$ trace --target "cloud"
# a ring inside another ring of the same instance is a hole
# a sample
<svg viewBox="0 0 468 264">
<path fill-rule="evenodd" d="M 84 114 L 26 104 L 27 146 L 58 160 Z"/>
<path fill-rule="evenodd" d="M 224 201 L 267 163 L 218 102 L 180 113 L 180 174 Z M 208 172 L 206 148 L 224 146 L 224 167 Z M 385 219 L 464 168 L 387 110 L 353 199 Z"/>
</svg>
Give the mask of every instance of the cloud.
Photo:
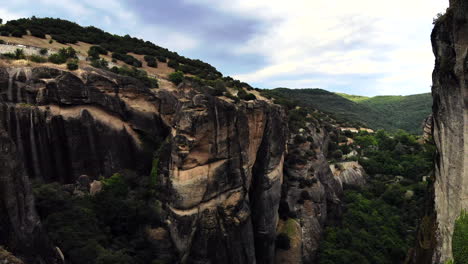
<svg viewBox="0 0 468 264">
<path fill-rule="evenodd" d="M 398 79 L 408 81 L 408 85 L 416 86 L 409 90 L 394 88 L 390 92 L 408 93 L 417 89 L 427 91 L 431 80 L 431 69 L 433 65 L 433 57 L 429 39 L 432 19 L 436 13 L 443 11 L 448 4 L 445 0 L 415 0 L 411 1 L 401 0 L 388 1 L 360 0 L 353 1 L 343 0 L 336 1 L 322 0 L 294 0 L 290 1 L 268 0 L 245 1 L 239 0 L 185 0 L 191 3 L 202 3 L 227 12 L 232 12 L 245 17 L 256 16 L 261 18 L 269 27 L 259 32 L 245 44 L 238 46 L 234 53 L 241 55 L 245 54 L 258 55 L 266 58 L 267 63 L 264 67 L 248 72 L 238 72 L 235 76 L 245 81 L 263 85 L 278 84 L 277 77 L 283 77 L 286 83 L 294 76 L 309 74 L 315 76 L 316 83 L 327 89 L 335 89 L 336 83 L 330 81 L 330 75 L 348 80 L 350 89 L 358 92 L 364 90 L 354 85 L 348 75 L 387 76 L 386 78 L 369 79 L 366 85 L 374 85 L 375 93 L 389 91 L 388 86 L 397 83 L 389 81 Z M 414 75 L 414 80 L 408 77 Z"/>
<path fill-rule="evenodd" d="M 369 95 L 386 93 L 403 94 L 429 91 L 433 58 L 429 37 L 432 26 L 432 18 L 448 6 L 448 0 L 396 0 L 392 1 L 358 0 L 353 1 L 345 0 L 194 0 L 155 1 L 145 0 L 85 0 L 79 1 L 23 0 L 5 2 L 0 10 L 0 16 L 5 19 L 36 15 L 58 17 L 75 21 L 83 25 L 93 25 L 116 34 L 129 34 L 155 43 L 188 57 L 201 59 L 215 66 L 227 75 L 232 75 L 255 86 L 269 88 L 280 86 L 303 87 L 319 87 L 330 90 L 337 90 Z"/>
</svg>

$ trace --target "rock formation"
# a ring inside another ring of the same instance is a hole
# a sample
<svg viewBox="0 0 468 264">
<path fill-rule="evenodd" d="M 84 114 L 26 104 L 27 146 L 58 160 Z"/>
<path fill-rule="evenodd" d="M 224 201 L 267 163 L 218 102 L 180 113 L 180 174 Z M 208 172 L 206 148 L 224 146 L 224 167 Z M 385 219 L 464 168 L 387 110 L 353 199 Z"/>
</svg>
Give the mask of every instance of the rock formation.
<svg viewBox="0 0 468 264">
<path fill-rule="evenodd" d="M 206 92 L 207 87 L 195 87 L 187 83 L 182 84 L 175 90 L 147 88 L 137 80 L 90 68 L 73 73 L 45 67 L 31 68 L 0 68 L 0 126 L 17 145 L 19 153 L 23 156 L 26 171 L 29 176 L 46 182 L 57 181 L 67 184 L 75 182 L 80 175 L 88 175 L 92 180 L 102 176 L 107 177 L 122 169 L 136 170 L 141 175 L 149 175 L 153 161 L 153 154 L 157 153 L 159 160 L 158 184 L 164 191 L 161 199 L 167 214 L 167 230 L 181 262 L 202 263 L 216 263 L 228 261 L 232 263 L 272 263 L 275 251 L 275 243 L 287 132 L 286 117 L 281 107 L 262 101 L 234 103 L 231 99 L 210 96 Z M 27 196 L 28 207 L 31 211 L 26 220 L 39 223 L 33 211 L 32 196 Z M 18 179 L 28 180 L 25 172 Z M 12 209 L 19 210 L 20 205 L 11 205 Z"/>
<path fill-rule="evenodd" d="M 25 171 L 21 160 L 12 141 L 7 137 L 7 133 L 2 129 L 0 129 L 0 244 L 4 245 L 16 255 L 21 257 L 31 263 L 36 260 L 40 260 L 46 263 L 61 263 L 57 260 L 55 250 L 49 242 L 46 235 L 42 229 L 40 220 L 35 210 L 34 199 L 28 177 Z"/>
<path fill-rule="evenodd" d="M 435 161 L 434 204 L 434 222 L 433 230 L 434 244 L 426 249 L 426 253 L 418 255 L 417 262 L 422 263 L 442 263 L 452 258 L 451 241 L 455 220 L 458 216 L 462 208 L 468 208 L 468 128 L 468 2 L 461 0 L 450 0 L 450 6 L 446 14 L 439 18 L 432 33 L 432 41 L 433 49 L 436 59 L 433 75 L 433 135 L 437 150 L 437 156 Z M 424 236 L 429 237 L 432 236 L 428 230 Z"/>
<path fill-rule="evenodd" d="M 285 165 L 285 181 L 283 185 L 280 213 L 282 221 L 278 232 L 282 232 L 282 226 L 289 226 L 297 231 L 289 235 L 291 240 L 291 250 L 278 250 L 276 263 L 314 263 L 316 255 L 326 222 L 332 221 L 340 216 L 341 204 L 340 198 L 343 190 L 339 180 L 333 174 L 326 159 L 329 140 L 329 132 L 317 122 L 310 123 L 297 134 L 292 134 L 288 144 L 288 154 Z"/>
</svg>

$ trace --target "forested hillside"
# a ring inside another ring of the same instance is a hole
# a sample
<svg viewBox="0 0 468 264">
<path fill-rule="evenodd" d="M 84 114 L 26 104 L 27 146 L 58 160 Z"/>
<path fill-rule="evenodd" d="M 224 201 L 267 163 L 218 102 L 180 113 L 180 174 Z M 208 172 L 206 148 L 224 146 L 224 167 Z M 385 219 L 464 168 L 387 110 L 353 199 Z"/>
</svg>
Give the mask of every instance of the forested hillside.
<svg viewBox="0 0 468 264">
<path fill-rule="evenodd" d="M 431 112 L 432 99 L 430 93 L 417 95 L 403 96 L 386 96 L 368 97 L 334 93 L 321 89 L 296 89 L 278 88 L 276 89 L 263 91 L 263 95 L 273 98 L 287 98 L 298 105 L 312 107 L 329 114 L 335 117 L 335 119 L 343 123 L 348 123 L 354 126 L 366 126 L 375 129 L 384 129 L 392 131 L 402 129 L 415 134 L 419 134 L 422 132 L 421 127 L 424 120 Z"/>
</svg>

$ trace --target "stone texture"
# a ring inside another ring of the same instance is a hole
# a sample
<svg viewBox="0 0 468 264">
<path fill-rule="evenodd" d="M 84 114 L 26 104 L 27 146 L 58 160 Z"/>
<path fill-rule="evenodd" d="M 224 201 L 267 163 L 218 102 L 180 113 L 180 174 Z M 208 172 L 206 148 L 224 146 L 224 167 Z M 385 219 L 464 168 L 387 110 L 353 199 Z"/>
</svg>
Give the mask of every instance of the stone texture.
<svg viewBox="0 0 468 264">
<path fill-rule="evenodd" d="M 435 234 L 436 243 L 431 258 L 432 263 L 444 262 L 452 257 L 451 240 L 455 221 L 462 208 L 468 209 L 468 142 L 467 138 L 468 134 L 468 48 L 468 3 L 463 0 L 450 0 L 450 7 L 447 12 L 436 24 L 432 34 L 432 41 L 433 49 L 436 59 L 435 68 L 433 74 L 433 96 L 434 100 L 433 111 L 433 135 L 437 150 L 434 190 L 434 210 L 436 219 Z"/>
<path fill-rule="evenodd" d="M 48 182 L 57 181 L 67 184 L 92 180 L 102 176 L 107 177 L 123 169 L 137 171 L 139 175 L 149 175 L 153 160 L 153 154 L 159 149 L 159 166 L 158 185 L 163 192 L 161 199 L 162 207 L 168 213 L 166 230 L 176 253 L 181 263 L 272 263 L 275 252 L 275 241 L 287 132 L 286 117 L 281 107 L 262 101 L 232 103 L 203 93 L 204 88 L 185 83 L 179 85 L 178 90 L 148 89 L 137 80 L 90 68 L 73 73 L 44 67 L 32 68 L 0 68 L 0 126 L 16 144 L 23 158 L 27 175 Z M 89 190 L 90 185 L 86 184 L 83 194 Z M 79 175 L 89 175 L 85 179 Z"/>
<path fill-rule="evenodd" d="M 285 172 L 285 178 L 280 209 L 280 213 L 283 218 L 296 218 L 300 225 L 301 234 L 297 237 L 291 239 L 295 241 L 299 239 L 299 241 L 301 252 L 299 256 L 294 252 L 297 247 L 293 247 L 290 252 L 280 252 L 280 256 L 276 259 L 276 263 L 283 263 L 286 255 L 292 257 L 285 262 L 292 263 L 316 263 L 315 260 L 320 241 L 323 233 L 324 227 L 327 222 L 335 220 L 340 216 L 341 210 L 341 198 L 343 189 L 339 181 L 333 174 L 326 159 L 330 131 L 321 126 L 319 122 L 315 122 L 307 125 L 299 134 L 301 137 L 310 139 L 314 142 L 306 141 L 308 142 L 298 144 L 294 142 L 295 134 L 291 134 L 288 144 L 288 154 L 284 168 Z"/>
<path fill-rule="evenodd" d="M 35 263 L 36 260 L 41 260 L 46 264 L 60 263 L 56 255 L 56 251 L 49 242 L 47 237 L 42 229 L 40 220 L 35 210 L 34 199 L 28 177 L 25 171 L 14 144 L 8 137 L 6 132 L 0 128 L 0 244 L 5 246 L 18 257 L 20 257 L 28 262 Z"/>
</svg>

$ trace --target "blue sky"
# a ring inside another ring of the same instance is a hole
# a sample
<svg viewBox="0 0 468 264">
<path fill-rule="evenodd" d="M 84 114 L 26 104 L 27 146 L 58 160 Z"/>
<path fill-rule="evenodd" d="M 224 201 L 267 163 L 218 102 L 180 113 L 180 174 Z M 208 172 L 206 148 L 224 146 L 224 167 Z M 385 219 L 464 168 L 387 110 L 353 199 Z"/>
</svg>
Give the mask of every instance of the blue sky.
<svg viewBox="0 0 468 264">
<path fill-rule="evenodd" d="M 58 17 L 71 20 L 83 25 L 93 25 L 115 34 L 128 34 L 148 40 L 188 57 L 201 59 L 215 66 L 225 75 L 230 75 L 259 88 L 287 87 L 292 88 L 321 88 L 333 91 L 368 96 L 398 94 L 403 95 L 430 92 L 431 74 L 434 62 L 430 40 L 433 17 L 447 8 L 449 0 L 353 0 L 173 0 L 169 1 L 153 0 L 25 0 L 5 1 L 0 6 L 0 17 L 6 20 L 22 17 Z"/>
</svg>

